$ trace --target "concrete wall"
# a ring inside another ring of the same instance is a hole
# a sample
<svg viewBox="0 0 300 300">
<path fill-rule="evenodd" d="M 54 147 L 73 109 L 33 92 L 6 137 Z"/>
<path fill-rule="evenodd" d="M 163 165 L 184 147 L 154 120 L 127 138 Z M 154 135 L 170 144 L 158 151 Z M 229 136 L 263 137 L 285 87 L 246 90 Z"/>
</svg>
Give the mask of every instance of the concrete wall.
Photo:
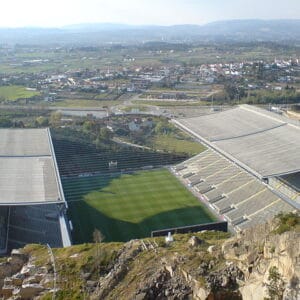
<svg viewBox="0 0 300 300">
<path fill-rule="evenodd" d="M 276 178 L 269 178 L 269 185 L 273 188 L 281 193 L 290 199 L 299 203 L 300 203 L 300 194 L 296 191 L 290 187 L 282 181 Z"/>
<path fill-rule="evenodd" d="M 201 224 L 190 226 L 181 227 L 166 229 L 154 231 L 151 232 L 151 237 L 163 236 L 167 236 L 168 232 L 170 232 L 173 234 L 180 233 L 184 233 L 199 232 L 205 230 L 211 230 L 227 232 L 228 230 L 228 225 L 226 221 L 222 222 L 217 222 L 213 223 Z"/>
</svg>

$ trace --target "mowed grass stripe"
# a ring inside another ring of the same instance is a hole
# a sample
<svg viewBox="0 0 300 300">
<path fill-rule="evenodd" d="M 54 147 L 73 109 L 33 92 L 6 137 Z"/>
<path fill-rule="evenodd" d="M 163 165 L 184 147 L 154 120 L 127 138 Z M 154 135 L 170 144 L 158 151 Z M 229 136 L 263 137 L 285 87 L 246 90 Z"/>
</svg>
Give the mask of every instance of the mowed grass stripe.
<svg viewBox="0 0 300 300">
<path fill-rule="evenodd" d="M 197 198 L 192 195 L 167 169 L 159 169 L 161 170 L 144 171 L 123 175 L 86 177 L 82 178 L 64 179 L 63 184 L 66 198 L 70 205 L 70 212 L 74 227 L 74 239 L 75 243 L 79 243 L 91 241 L 93 232 L 97 227 L 106 237 L 106 241 L 126 241 L 133 238 L 140 238 L 149 236 L 152 230 L 164 229 L 174 227 L 192 225 L 210 222 L 215 220 L 205 207 L 201 205 Z"/>
</svg>

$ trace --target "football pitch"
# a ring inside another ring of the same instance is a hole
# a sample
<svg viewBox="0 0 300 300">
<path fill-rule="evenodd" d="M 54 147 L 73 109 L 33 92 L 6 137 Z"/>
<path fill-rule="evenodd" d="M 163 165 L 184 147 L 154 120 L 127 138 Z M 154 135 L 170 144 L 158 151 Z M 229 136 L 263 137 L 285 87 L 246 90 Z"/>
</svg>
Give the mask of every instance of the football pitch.
<svg viewBox="0 0 300 300">
<path fill-rule="evenodd" d="M 74 227 L 73 236 L 74 243 L 80 243 L 92 241 L 92 234 L 95 229 L 99 229 L 105 236 L 105 241 L 127 241 L 134 238 L 140 238 L 150 236 L 152 230 L 156 230 L 211 222 L 216 220 L 203 205 L 201 205 L 198 199 L 191 194 L 167 169 L 160 169 L 149 171 L 141 171 L 130 174 L 122 174 L 106 175 L 66 179 L 62 180 L 66 199 L 69 204 L 69 212 Z"/>
</svg>

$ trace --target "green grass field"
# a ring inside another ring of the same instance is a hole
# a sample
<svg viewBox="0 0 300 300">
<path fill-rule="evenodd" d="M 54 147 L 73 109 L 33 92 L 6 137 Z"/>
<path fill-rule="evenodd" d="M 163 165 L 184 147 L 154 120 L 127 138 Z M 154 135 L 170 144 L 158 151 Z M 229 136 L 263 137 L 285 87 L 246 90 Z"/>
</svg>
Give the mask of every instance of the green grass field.
<svg viewBox="0 0 300 300">
<path fill-rule="evenodd" d="M 73 237 L 75 243 L 81 243 L 91 241 L 93 232 L 97 227 L 106 237 L 105 241 L 126 241 L 135 238 L 149 237 L 152 230 L 164 229 L 174 227 L 192 225 L 210 222 L 216 219 L 208 212 L 208 210 L 200 204 L 199 200 L 195 197 L 166 169 L 161 169 L 152 171 L 140 171 L 133 174 L 109 177 L 109 175 L 71 179 L 64 179 L 63 184 L 66 198 L 69 203 L 69 209 L 74 227 Z"/>
<path fill-rule="evenodd" d="M 30 98 L 36 95 L 37 95 L 41 94 L 39 92 L 26 90 L 26 88 L 22 86 L 1 86 L 0 89 L 0 98 L 1 100 L 5 100 L 14 101 L 21 98 Z"/>
</svg>

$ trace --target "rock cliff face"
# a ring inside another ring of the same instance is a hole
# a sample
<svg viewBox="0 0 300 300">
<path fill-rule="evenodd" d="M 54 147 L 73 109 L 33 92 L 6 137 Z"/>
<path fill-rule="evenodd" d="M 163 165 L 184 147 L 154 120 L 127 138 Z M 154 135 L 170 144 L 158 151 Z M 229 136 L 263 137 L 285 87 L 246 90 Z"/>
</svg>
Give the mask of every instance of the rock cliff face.
<svg viewBox="0 0 300 300">
<path fill-rule="evenodd" d="M 258 300 L 266 298 L 273 299 L 295 300 L 300 299 L 300 239 L 298 227 L 280 234 L 273 232 L 278 226 L 278 222 L 271 222 L 240 233 L 228 239 L 224 233 L 212 232 L 204 232 L 192 235 L 175 235 L 172 244 L 166 245 L 163 238 L 159 238 L 143 240 L 134 240 L 124 244 L 119 243 L 109 244 L 85 244 L 63 249 L 54 249 L 55 264 L 51 259 L 46 247 L 33 245 L 12 252 L 11 257 L 3 261 L 0 265 L 0 282 L 2 299 L 50 299 L 55 292 L 56 299 L 170 299 L 224 300 L 233 299 Z"/>
<path fill-rule="evenodd" d="M 293 231 L 286 232 L 280 235 L 271 233 L 276 227 L 276 223 L 271 222 L 243 232 L 231 239 L 225 242 L 222 246 L 222 250 L 225 260 L 233 263 L 243 272 L 245 279 L 239 283 L 239 290 L 243 299 L 247 300 L 256 299 L 263 299 L 268 297 L 268 284 L 269 270 L 275 266 L 284 282 L 283 293 L 283 299 L 300 299 L 300 287 L 299 283 L 300 273 L 300 236 L 299 232 Z"/>
</svg>

